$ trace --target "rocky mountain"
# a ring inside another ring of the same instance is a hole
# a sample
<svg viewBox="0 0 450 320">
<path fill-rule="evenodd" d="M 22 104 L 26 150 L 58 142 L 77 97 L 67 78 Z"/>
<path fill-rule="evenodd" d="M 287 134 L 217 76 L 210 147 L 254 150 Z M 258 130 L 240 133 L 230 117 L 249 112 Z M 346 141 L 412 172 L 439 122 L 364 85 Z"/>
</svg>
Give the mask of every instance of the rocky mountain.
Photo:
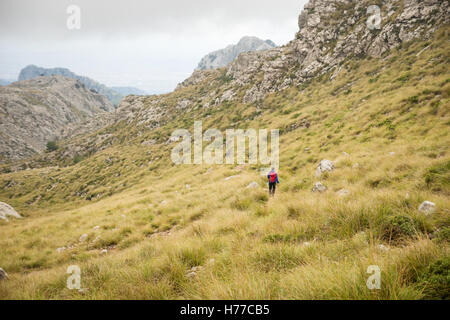
<svg viewBox="0 0 450 320">
<path fill-rule="evenodd" d="M 292 86 L 297 86 L 307 82 L 316 77 L 332 71 L 331 79 L 335 78 L 342 70 L 342 64 L 347 58 L 369 56 L 375 58 L 382 58 L 384 54 L 404 43 L 421 37 L 426 38 L 430 37 L 439 26 L 449 22 L 449 1 L 431 0 L 424 1 L 414 0 L 394 0 L 384 1 L 380 9 L 380 16 L 381 22 L 378 28 L 369 28 L 367 23 L 371 15 L 367 11 L 371 4 L 367 1 L 335 0 L 311 0 L 305 7 L 299 17 L 299 30 L 295 39 L 285 46 L 263 51 L 241 53 L 227 68 L 225 75 L 230 81 L 230 91 L 226 92 L 228 97 L 234 97 L 237 88 L 247 87 L 242 100 L 245 103 L 260 101 L 266 94 L 276 92 Z M 196 71 L 192 76 L 181 84 L 178 88 L 188 85 L 197 84 L 205 78 L 206 74 Z"/>
<path fill-rule="evenodd" d="M 411 0 L 386 0 L 381 7 L 381 21 L 379 29 L 370 29 L 366 23 L 370 17 L 366 9 L 373 4 L 367 0 L 355 2 L 351 0 L 311 0 L 305 7 L 299 17 L 299 31 L 294 39 L 286 45 L 263 51 L 243 52 L 225 68 L 205 70 L 195 70 L 191 77 L 180 83 L 173 93 L 157 96 L 127 96 L 119 105 L 113 121 L 118 124 L 126 123 L 128 127 L 127 135 L 134 130 L 154 130 L 176 118 L 192 112 L 211 112 L 211 108 L 219 108 L 224 105 L 243 103 L 249 107 L 256 106 L 259 111 L 263 107 L 266 96 L 293 88 L 300 90 L 313 80 L 326 75 L 331 83 L 341 74 L 348 70 L 347 60 L 368 58 L 381 59 L 392 50 L 416 39 L 428 40 L 439 27 L 449 23 L 449 1 L 429 0 L 425 1 Z M 69 157 L 79 153 L 92 154 L 97 148 L 102 150 L 110 145 L 112 137 L 102 144 L 97 145 L 97 138 L 91 135 L 84 140 L 77 140 L 75 144 L 69 143 L 66 149 L 60 150 L 61 156 L 65 155 Z M 300 127 L 307 125 L 307 120 L 294 125 Z M 67 132 L 79 132 L 75 125 Z M 107 121 L 102 123 L 111 124 L 111 116 Z M 76 150 L 71 150 L 69 146 L 76 146 Z M 351 82 L 346 90 L 351 90 Z"/>
<path fill-rule="evenodd" d="M 17 81 L 22 81 L 44 76 L 52 76 L 59 75 L 67 78 L 71 78 L 76 79 L 82 82 L 87 88 L 105 96 L 112 103 L 117 106 L 120 102 L 124 95 L 115 90 L 104 85 L 90 78 L 84 76 L 80 76 L 65 68 L 42 68 L 34 65 L 30 65 L 21 70 Z"/>
<path fill-rule="evenodd" d="M 148 94 L 144 91 L 140 89 L 132 87 L 112 87 L 110 88 L 119 93 L 123 96 L 134 95 L 143 96 L 141 95 L 146 95 Z"/>
<path fill-rule="evenodd" d="M 126 97 L 114 113 L 111 123 L 62 142 L 59 149 L 25 161 L 0 165 L 0 201 L 9 204 L 23 218 L 0 222 L 0 268 L 11 277 L 1 284 L 0 299 L 272 299 L 289 300 L 308 299 L 381 299 L 448 299 L 450 176 L 450 137 L 447 133 L 450 121 L 449 38 L 449 2 L 438 0 L 311 0 L 299 18 L 300 30 L 295 39 L 283 47 L 260 52 L 243 53 L 226 68 L 196 71 L 173 92 L 162 95 Z M 242 163 L 177 165 L 171 156 L 180 146 L 171 134 L 180 129 L 189 144 L 182 147 L 189 157 L 200 140 L 206 155 L 225 156 L 228 151 L 223 148 L 228 129 L 279 129 L 280 185 L 274 198 L 268 197 L 266 177 L 261 177 L 262 163 Z M 83 290 L 68 292 L 60 279 L 75 259 L 81 270 L 96 271 L 83 273 Z M 375 3 L 379 5 L 381 22 L 379 28 L 369 28 L 367 22 L 372 14 L 367 9 Z M 379 290 L 374 290 L 369 270 L 378 265 L 383 274 Z M 195 138 L 195 121 L 202 121 L 203 140 Z"/>
<path fill-rule="evenodd" d="M 89 90 L 81 81 L 60 76 L 40 77 L 29 80 L 15 82 L 7 86 L 0 87 L 0 137 L 0 160 L 16 160 L 31 156 L 45 149 L 47 142 L 59 138 L 68 125 L 83 122 L 97 115 L 107 113 L 115 110 L 114 106 L 102 95 Z"/>
<path fill-rule="evenodd" d="M 259 51 L 267 50 L 276 47 L 276 44 L 270 40 L 265 41 L 260 39 L 256 37 L 252 37 L 246 36 L 241 39 L 236 45 L 230 45 L 223 49 L 215 51 L 209 54 L 202 58 L 198 66 L 197 70 L 203 70 L 214 69 L 224 67 L 236 59 L 239 54 L 244 52 Z"/>
</svg>

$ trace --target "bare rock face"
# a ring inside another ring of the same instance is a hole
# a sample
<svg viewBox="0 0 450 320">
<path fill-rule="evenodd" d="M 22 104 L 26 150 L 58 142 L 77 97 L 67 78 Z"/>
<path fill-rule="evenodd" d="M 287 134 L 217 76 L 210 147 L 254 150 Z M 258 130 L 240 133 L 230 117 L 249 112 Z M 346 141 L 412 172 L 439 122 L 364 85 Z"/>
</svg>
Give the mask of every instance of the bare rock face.
<svg viewBox="0 0 450 320">
<path fill-rule="evenodd" d="M 270 40 L 262 40 L 256 37 L 243 37 L 238 44 L 229 46 L 225 48 L 211 53 L 205 56 L 201 61 L 198 66 L 197 70 L 202 70 L 215 69 L 227 66 L 230 63 L 237 58 L 238 55 L 243 52 L 261 51 L 271 49 L 277 45 Z"/>
<path fill-rule="evenodd" d="M 388 51 L 398 46 L 402 43 L 417 38 L 427 38 L 440 24 L 449 22 L 449 1 L 433 0 L 422 1 L 416 0 L 386 0 L 381 8 L 381 22 L 380 29 L 370 29 L 366 23 L 370 16 L 367 12 L 368 7 L 373 4 L 367 1 L 339 0 L 310 0 L 299 17 L 299 31 L 295 39 L 285 46 L 261 52 L 252 52 L 242 53 L 227 69 L 227 76 L 234 79 L 234 84 L 239 85 L 254 83 L 252 87 L 248 89 L 244 98 L 244 102 L 248 103 L 263 99 L 266 94 L 287 88 L 291 85 L 299 85 L 316 76 L 324 74 L 334 70 L 339 71 L 340 65 L 344 60 L 352 56 L 370 56 L 378 58 Z M 264 75 L 261 81 L 257 80 L 261 71 Z"/>
<path fill-rule="evenodd" d="M 97 115 L 114 110 L 114 106 L 103 96 L 87 89 L 84 84 L 77 80 L 56 76 L 54 77 L 41 77 L 30 80 L 23 81 L 0 87 L 0 161 L 24 159 L 44 150 L 48 141 L 55 140 L 63 136 L 63 129 L 70 124 L 80 123 Z"/>
<path fill-rule="evenodd" d="M 13 217 L 19 219 L 23 217 L 17 213 L 14 209 L 14 208 L 7 204 L 3 202 L 0 202 L 0 219 L 2 219 L 8 221 L 8 217 Z"/>
</svg>

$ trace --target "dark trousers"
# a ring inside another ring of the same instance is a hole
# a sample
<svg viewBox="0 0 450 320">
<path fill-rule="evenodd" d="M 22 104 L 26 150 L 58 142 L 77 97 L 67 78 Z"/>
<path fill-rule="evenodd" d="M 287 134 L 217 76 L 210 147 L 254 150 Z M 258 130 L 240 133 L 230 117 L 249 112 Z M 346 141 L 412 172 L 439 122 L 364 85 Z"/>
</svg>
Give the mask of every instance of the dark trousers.
<svg viewBox="0 0 450 320">
<path fill-rule="evenodd" d="M 276 182 L 272 183 L 273 182 L 269 182 L 269 191 L 270 195 L 274 196 L 273 195 L 275 194 L 276 188 Z"/>
</svg>

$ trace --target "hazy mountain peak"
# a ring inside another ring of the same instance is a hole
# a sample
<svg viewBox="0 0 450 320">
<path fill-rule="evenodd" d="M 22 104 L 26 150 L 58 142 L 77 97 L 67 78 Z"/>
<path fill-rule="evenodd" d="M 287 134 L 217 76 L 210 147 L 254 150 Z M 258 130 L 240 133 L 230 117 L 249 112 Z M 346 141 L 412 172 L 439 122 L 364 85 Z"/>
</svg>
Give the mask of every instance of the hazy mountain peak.
<svg viewBox="0 0 450 320">
<path fill-rule="evenodd" d="M 223 49 L 212 52 L 201 59 L 197 69 L 202 70 L 221 68 L 226 66 L 238 57 L 239 54 L 243 52 L 258 51 L 267 50 L 276 47 L 275 43 L 269 39 L 265 41 L 253 36 L 245 36 L 235 45 L 230 45 Z"/>
<path fill-rule="evenodd" d="M 110 101 L 115 105 L 118 105 L 123 97 L 121 94 L 110 88 L 88 77 L 78 75 L 70 70 L 66 68 L 45 68 L 39 67 L 35 65 L 29 65 L 22 69 L 19 75 L 18 80 L 20 81 L 32 79 L 37 77 L 46 76 L 46 77 L 59 75 L 64 77 L 76 79 L 81 81 L 89 90 L 93 90 L 98 93 L 103 95 Z"/>
</svg>

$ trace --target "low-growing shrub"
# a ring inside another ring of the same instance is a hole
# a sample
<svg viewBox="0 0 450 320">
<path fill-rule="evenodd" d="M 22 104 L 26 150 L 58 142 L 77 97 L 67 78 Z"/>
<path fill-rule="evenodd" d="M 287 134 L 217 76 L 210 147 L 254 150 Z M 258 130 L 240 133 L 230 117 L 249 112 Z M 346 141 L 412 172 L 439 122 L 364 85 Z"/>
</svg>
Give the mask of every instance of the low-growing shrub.
<svg viewBox="0 0 450 320">
<path fill-rule="evenodd" d="M 256 252 L 253 257 L 254 261 L 262 271 L 268 272 L 273 271 L 282 271 L 297 267 L 306 263 L 304 253 L 303 255 L 299 248 L 295 248 L 286 246 L 266 246 Z"/>
<path fill-rule="evenodd" d="M 419 277 L 417 285 L 423 289 L 424 299 L 450 300 L 450 257 L 446 257 L 436 261 L 427 267 L 422 273 Z"/>
<path fill-rule="evenodd" d="M 248 198 L 235 197 L 237 198 L 231 203 L 231 207 L 234 209 L 237 209 L 243 211 L 247 210 L 251 205 L 252 203 L 252 199 Z"/>
<path fill-rule="evenodd" d="M 177 255 L 181 261 L 185 264 L 190 268 L 197 266 L 200 266 L 205 262 L 206 258 L 206 253 L 204 249 L 200 248 L 183 248 L 178 251 Z"/>
<path fill-rule="evenodd" d="M 382 222 L 381 229 L 381 239 L 385 241 L 392 242 L 396 242 L 401 241 L 407 239 L 414 238 L 420 230 L 419 226 L 415 223 L 414 219 L 408 216 L 402 215 L 394 215 L 390 216 L 384 217 Z"/>
<path fill-rule="evenodd" d="M 428 169 L 425 175 L 425 182 L 427 187 L 431 190 L 435 192 L 445 191 L 446 193 L 450 193 L 450 160 L 442 163 L 435 165 Z"/>
</svg>

